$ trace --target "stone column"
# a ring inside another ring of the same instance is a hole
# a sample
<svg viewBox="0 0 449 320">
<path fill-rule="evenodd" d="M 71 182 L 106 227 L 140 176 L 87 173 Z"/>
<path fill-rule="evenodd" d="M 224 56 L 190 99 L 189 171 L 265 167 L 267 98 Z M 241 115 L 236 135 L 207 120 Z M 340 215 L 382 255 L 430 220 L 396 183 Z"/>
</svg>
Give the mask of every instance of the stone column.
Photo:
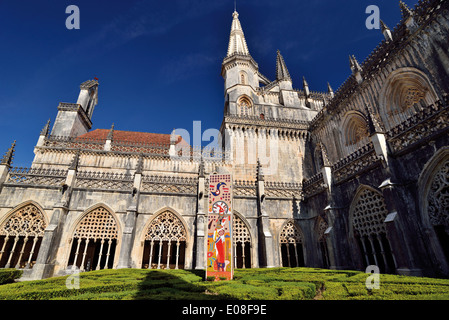
<svg viewBox="0 0 449 320">
<path fill-rule="evenodd" d="M 130 204 L 127 209 L 127 213 L 125 219 L 125 226 L 122 234 L 120 250 L 119 259 L 117 269 L 128 268 L 133 267 L 133 264 L 131 258 L 132 245 L 134 241 L 135 233 L 135 229 L 140 193 L 140 189 L 142 177 L 142 173 L 143 161 L 142 156 L 139 156 L 137 167 L 134 177 L 133 189 L 130 195 L 131 199 Z"/>
<path fill-rule="evenodd" d="M 195 244 L 196 243 L 195 269 L 206 269 L 206 254 L 205 249 L 206 245 L 205 240 L 205 226 L 206 216 L 205 203 L 206 199 L 205 180 L 204 164 L 202 160 L 199 165 L 198 189 L 197 192 L 197 201 L 196 224 Z"/>
<path fill-rule="evenodd" d="M 55 264 L 55 259 L 60 242 L 63 227 L 68 210 L 68 209 L 63 203 L 59 202 L 54 207 L 51 219 L 49 224 L 45 230 L 44 233 L 35 265 L 30 269 L 24 271 L 23 278 L 27 280 L 35 280 L 47 278 L 53 276 Z"/>
<path fill-rule="evenodd" d="M 271 268 L 275 267 L 274 250 L 274 243 L 272 235 L 270 229 L 270 224 L 269 217 L 265 210 L 265 201 L 264 184 L 264 180 L 260 178 L 264 175 L 258 174 L 257 189 L 257 201 L 258 213 L 259 245 L 259 258 L 261 267 Z"/>
</svg>

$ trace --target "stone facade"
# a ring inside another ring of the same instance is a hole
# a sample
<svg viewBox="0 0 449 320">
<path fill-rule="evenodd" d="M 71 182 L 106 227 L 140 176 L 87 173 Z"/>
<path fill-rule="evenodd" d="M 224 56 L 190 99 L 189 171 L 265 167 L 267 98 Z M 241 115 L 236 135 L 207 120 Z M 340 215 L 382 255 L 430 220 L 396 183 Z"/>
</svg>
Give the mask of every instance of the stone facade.
<svg viewBox="0 0 449 320">
<path fill-rule="evenodd" d="M 87 270 L 110 268 L 205 268 L 208 174 L 215 172 L 231 173 L 234 181 L 234 264 L 238 267 L 306 266 L 364 270 L 367 265 L 377 264 L 382 272 L 435 276 L 449 276 L 449 96 L 449 21 L 448 2 L 440 0 L 420 1 L 413 11 L 400 2 L 403 18 L 393 31 L 381 23 L 385 38 L 362 64 L 352 55 L 349 62 L 352 74 L 335 93 L 331 88 L 325 93 L 310 91 L 305 78 L 301 90 L 295 89 L 284 59 L 278 50 L 276 65 L 276 79 L 271 81 L 261 73 L 247 46 L 238 13 L 234 11 L 227 54 L 221 67 L 225 86 L 224 116 L 221 128 L 223 153 L 187 146 L 175 133 L 162 135 L 102 129 L 90 131 L 92 114 L 97 101 L 98 81 L 90 80 L 83 83 L 77 103 L 60 103 L 53 129 L 48 122 L 39 136 L 31 168 L 11 168 L 15 144 L 6 152 L 0 164 L 0 267 L 24 268 L 24 279 L 38 279 L 65 274 L 75 267 Z"/>
</svg>

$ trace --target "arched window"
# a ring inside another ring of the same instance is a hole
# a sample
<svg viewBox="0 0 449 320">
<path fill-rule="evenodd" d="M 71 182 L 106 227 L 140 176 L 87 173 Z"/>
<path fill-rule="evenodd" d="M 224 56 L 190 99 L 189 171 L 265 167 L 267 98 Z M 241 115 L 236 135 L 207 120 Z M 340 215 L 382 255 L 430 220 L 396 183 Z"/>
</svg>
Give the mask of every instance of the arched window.
<svg viewBox="0 0 449 320">
<path fill-rule="evenodd" d="M 247 97 L 245 96 L 243 96 L 238 99 L 238 103 L 237 103 L 239 115 L 244 116 L 248 116 L 252 114 L 251 110 L 252 104 L 251 100 Z"/>
<path fill-rule="evenodd" d="M 69 259 L 69 266 L 77 267 L 86 271 L 112 268 L 114 260 L 118 237 L 118 227 L 115 219 L 111 213 L 105 208 L 101 206 L 89 211 L 78 224 L 75 230 L 72 240 L 72 247 Z"/>
<path fill-rule="evenodd" d="M 367 123 L 363 115 L 358 112 L 351 112 L 346 115 L 343 123 L 345 142 L 347 146 L 357 145 L 359 142 L 364 141 L 369 137 L 369 132 Z"/>
<path fill-rule="evenodd" d="M 393 254 L 388 240 L 386 236 L 386 231 L 384 221 L 388 213 L 384 199 L 381 193 L 369 188 L 364 188 L 359 191 L 351 206 L 352 227 L 355 238 L 364 257 L 365 267 L 369 265 L 376 265 L 380 268 L 381 272 L 389 272 L 391 273 L 395 271 L 395 264 Z"/>
<path fill-rule="evenodd" d="M 150 224 L 146 232 L 143 258 L 142 265 L 144 268 L 171 269 L 179 269 L 179 267 L 184 268 L 186 242 L 187 236 L 187 232 L 181 220 L 173 213 L 167 210 L 157 215 Z"/>
<path fill-rule="evenodd" d="M 45 220 L 41 211 L 34 204 L 29 204 L 18 209 L 4 222 L 0 228 L 0 267 L 8 268 L 12 267 L 19 268 L 32 268 L 35 262 L 44 233 L 46 226 Z"/>
<path fill-rule="evenodd" d="M 240 84 L 246 85 L 247 83 L 247 76 L 245 72 L 241 72 L 240 75 Z"/>
<path fill-rule="evenodd" d="M 283 267 L 299 267 L 304 266 L 303 241 L 303 236 L 297 227 L 293 223 L 292 221 L 288 221 L 284 226 L 280 235 L 281 262 Z"/>
<path fill-rule="evenodd" d="M 427 212 L 429 216 L 430 222 L 433 227 L 434 228 L 447 262 L 449 262 L 449 157 L 444 161 L 443 161 L 434 175 L 431 181 L 430 187 L 427 196 Z"/>
<path fill-rule="evenodd" d="M 385 82 L 380 94 L 380 114 L 387 130 L 404 121 L 409 117 L 427 106 L 431 105 L 437 101 L 437 97 L 426 75 L 418 69 L 412 68 L 403 68 L 393 71 Z"/>
<path fill-rule="evenodd" d="M 251 268 L 251 239 L 249 231 L 246 225 L 239 216 L 234 214 L 233 217 L 233 230 L 234 254 L 234 268 Z"/>
<path fill-rule="evenodd" d="M 316 224 L 316 230 L 318 238 L 319 249 L 321 253 L 322 263 L 324 268 L 328 268 L 330 265 L 330 263 L 326 239 L 325 231 L 327 230 L 328 226 L 327 222 L 321 217 L 318 217 Z"/>
</svg>

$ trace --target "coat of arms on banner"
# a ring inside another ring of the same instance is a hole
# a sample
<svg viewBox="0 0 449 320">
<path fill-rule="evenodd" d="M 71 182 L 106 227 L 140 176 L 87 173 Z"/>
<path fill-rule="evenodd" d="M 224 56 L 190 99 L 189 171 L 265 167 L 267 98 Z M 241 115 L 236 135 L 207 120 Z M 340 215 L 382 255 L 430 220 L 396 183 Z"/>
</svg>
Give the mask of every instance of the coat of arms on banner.
<svg viewBox="0 0 449 320">
<path fill-rule="evenodd" d="M 232 231 L 232 196 L 231 175 L 227 174 L 217 174 L 209 176 L 209 181 L 208 217 L 207 224 L 208 229 L 207 248 L 207 260 L 206 277 L 215 277 L 215 280 L 230 280 L 233 276 L 233 271 L 232 258 L 233 254 Z"/>
</svg>

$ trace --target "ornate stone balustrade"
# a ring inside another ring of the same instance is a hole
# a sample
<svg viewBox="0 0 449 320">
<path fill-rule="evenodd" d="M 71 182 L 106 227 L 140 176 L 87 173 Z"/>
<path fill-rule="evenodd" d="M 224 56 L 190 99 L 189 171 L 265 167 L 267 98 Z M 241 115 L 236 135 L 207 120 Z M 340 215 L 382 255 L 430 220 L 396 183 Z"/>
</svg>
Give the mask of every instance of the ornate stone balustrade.
<svg viewBox="0 0 449 320">
<path fill-rule="evenodd" d="M 267 198 L 290 199 L 294 197 L 299 201 L 302 197 L 302 183 L 294 183 L 274 182 L 266 181 L 265 184 L 265 194 Z"/>
<path fill-rule="evenodd" d="M 114 173 L 98 172 L 84 171 L 86 172 L 78 172 L 76 178 L 75 184 L 75 188 L 96 189 L 108 190 L 125 191 L 131 191 L 133 187 L 133 183 L 134 179 L 133 175 L 129 174 Z"/>
<path fill-rule="evenodd" d="M 158 194 L 169 194 L 192 195 L 197 195 L 197 186 L 198 182 L 197 178 L 179 177 L 173 176 L 145 175 L 142 177 L 141 188 L 141 192 L 147 193 Z"/>
<path fill-rule="evenodd" d="M 113 140 L 111 144 L 111 150 L 114 151 L 124 152 L 131 153 L 147 153 L 155 155 L 160 155 L 169 156 L 169 151 L 170 145 L 166 144 L 149 143 L 141 142 L 130 141 L 120 140 Z"/>
<path fill-rule="evenodd" d="M 439 133 L 449 130 L 448 124 L 449 122 L 449 99 L 447 95 L 444 101 L 438 101 L 434 104 L 423 109 L 419 112 L 413 115 L 403 122 L 387 132 L 388 141 L 394 153 L 398 153 L 403 152 L 407 149 L 415 145 L 419 145 L 423 143 L 427 143 L 430 138 Z"/>
<path fill-rule="evenodd" d="M 65 181 L 67 174 L 67 170 L 51 169 L 18 168 L 12 168 L 9 172 L 9 176 L 5 184 L 33 185 L 52 186 L 56 186 L 60 187 Z"/>
<path fill-rule="evenodd" d="M 257 194 L 256 182 L 254 181 L 236 180 L 235 179 L 234 184 L 233 196 L 238 198 L 239 197 L 246 197 L 255 198 Z"/>
<path fill-rule="evenodd" d="M 350 178 L 354 176 L 379 164 L 381 158 L 376 155 L 373 143 L 371 142 L 355 151 L 345 158 L 339 161 L 332 166 L 332 176 L 335 183 L 341 182 Z"/>
<path fill-rule="evenodd" d="M 57 136 L 48 136 L 44 141 L 44 145 L 45 147 L 69 149 L 93 150 L 103 150 L 106 140 L 104 139 L 80 138 L 81 137 L 73 138 L 75 137 Z"/>
<path fill-rule="evenodd" d="M 304 194 L 306 197 L 310 197 L 321 192 L 325 189 L 325 185 L 323 177 L 323 174 L 320 172 L 313 176 L 303 182 L 303 190 Z"/>
</svg>

